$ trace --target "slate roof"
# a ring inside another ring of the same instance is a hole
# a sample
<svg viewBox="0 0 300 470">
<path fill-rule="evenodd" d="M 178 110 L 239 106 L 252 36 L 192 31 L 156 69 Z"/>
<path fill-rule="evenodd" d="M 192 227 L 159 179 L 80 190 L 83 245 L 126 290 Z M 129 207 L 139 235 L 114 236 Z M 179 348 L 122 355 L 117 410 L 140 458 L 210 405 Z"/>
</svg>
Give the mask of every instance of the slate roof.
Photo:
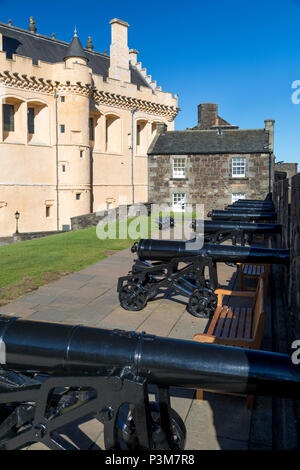
<svg viewBox="0 0 300 470">
<path fill-rule="evenodd" d="M 18 28 L 0 23 L 0 32 L 3 36 L 3 49 L 6 53 L 7 58 L 12 58 L 12 54 L 16 54 L 31 58 L 36 66 L 39 60 L 51 63 L 63 62 L 68 50 L 69 43 L 61 41 L 37 34 L 33 34 L 28 31 Z M 88 60 L 88 65 L 92 70 L 94 74 L 102 75 L 105 80 L 108 76 L 108 71 L 110 64 L 110 60 L 109 56 L 95 51 L 90 51 L 84 48 L 84 52 Z M 130 65 L 131 75 L 131 83 L 135 84 L 138 88 L 141 86 L 151 88 L 147 82 L 136 68 Z"/>
<path fill-rule="evenodd" d="M 268 133 L 263 129 L 257 129 L 253 130 L 223 130 L 220 136 L 216 130 L 207 130 L 169 131 L 156 137 L 152 143 L 148 151 L 148 155 L 178 155 L 203 154 L 246 153 L 266 153 L 270 152 L 268 148 Z"/>
</svg>

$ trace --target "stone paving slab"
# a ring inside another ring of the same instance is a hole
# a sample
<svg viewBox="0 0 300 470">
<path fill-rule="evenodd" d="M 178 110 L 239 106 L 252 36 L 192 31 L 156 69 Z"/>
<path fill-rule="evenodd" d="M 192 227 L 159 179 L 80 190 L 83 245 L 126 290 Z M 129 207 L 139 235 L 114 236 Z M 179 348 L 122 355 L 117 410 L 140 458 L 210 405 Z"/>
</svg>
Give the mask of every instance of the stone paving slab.
<svg viewBox="0 0 300 470">
<path fill-rule="evenodd" d="M 148 304 L 141 312 L 129 312 L 120 307 L 116 290 L 118 277 L 126 274 L 132 265 L 134 256 L 128 248 L 78 272 L 64 277 L 0 309 L 0 313 L 9 313 L 34 319 L 52 321 L 63 321 L 76 324 L 94 325 L 104 328 L 116 328 L 141 331 L 162 336 L 191 340 L 196 333 L 205 331 L 207 320 L 194 317 L 186 311 L 186 298 L 169 292 L 163 292 Z M 214 394 L 208 394 L 208 401 L 198 402 L 194 400 L 195 390 L 171 388 L 171 404 L 185 422 L 187 427 L 187 449 L 247 449 L 248 443 L 251 413 L 247 410 L 245 398 Z M 65 436 L 72 441 L 79 441 L 79 447 L 97 449 L 104 448 L 103 428 L 99 422 L 91 418 L 63 429 Z M 220 285 L 227 286 L 234 281 L 235 269 L 224 264 L 217 267 Z M 41 449 L 43 445 L 35 444 L 29 449 Z M 256 445 L 264 445 L 262 439 Z M 83 433 L 87 432 L 87 438 Z"/>
</svg>

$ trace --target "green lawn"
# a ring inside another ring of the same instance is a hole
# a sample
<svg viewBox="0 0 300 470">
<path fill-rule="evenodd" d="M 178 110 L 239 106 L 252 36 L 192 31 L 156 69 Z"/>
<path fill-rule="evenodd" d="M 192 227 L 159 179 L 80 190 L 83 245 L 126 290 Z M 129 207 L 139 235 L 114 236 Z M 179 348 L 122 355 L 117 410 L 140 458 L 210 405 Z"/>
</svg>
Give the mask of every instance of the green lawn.
<svg viewBox="0 0 300 470">
<path fill-rule="evenodd" d="M 112 254 L 114 250 L 122 250 L 132 245 L 134 240 L 130 238 L 126 239 L 100 240 L 96 234 L 96 227 L 59 234 L 6 246 L 0 247 L 0 306 L 5 304 L 47 283 L 55 280 L 69 273 L 78 271 Z M 126 226 L 126 222 L 120 222 L 116 227 L 117 234 L 122 227 Z"/>
<path fill-rule="evenodd" d="M 78 271 L 112 254 L 116 250 L 121 250 L 130 246 L 141 237 L 147 238 L 158 230 L 156 222 L 159 216 L 154 213 L 152 217 L 143 216 L 139 219 L 133 219 L 109 224 L 109 229 L 117 235 L 117 239 L 110 239 L 100 240 L 96 234 L 96 227 L 60 234 L 0 247 L 0 306 L 6 304 L 27 293 L 32 291 L 69 273 Z M 144 231 L 142 233 L 138 222 L 142 221 Z M 118 237 L 120 231 L 123 238 Z M 133 232 L 136 227 L 138 234 Z M 126 234 L 128 228 L 129 237 Z"/>
</svg>

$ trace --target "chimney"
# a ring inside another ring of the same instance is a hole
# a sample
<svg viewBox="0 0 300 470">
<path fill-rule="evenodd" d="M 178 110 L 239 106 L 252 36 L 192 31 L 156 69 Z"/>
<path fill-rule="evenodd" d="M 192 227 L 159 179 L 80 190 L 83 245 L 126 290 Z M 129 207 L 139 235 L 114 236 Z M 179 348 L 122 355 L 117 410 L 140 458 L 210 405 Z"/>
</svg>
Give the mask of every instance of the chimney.
<svg viewBox="0 0 300 470">
<path fill-rule="evenodd" d="M 129 54 L 130 62 L 134 67 L 137 63 L 137 59 L 138 51 L 134 49 L 130 49 Z"/>
<path fill-rule="evenodd" d="M 166 124 L 162 122 L 158 123 L 157 122 L 156 129 L 157 135 L 165 134 L 166 133 L 168 128 Z"/>
<path fill-rule="evenodd" d="M 198 105 L 198 125 L 197 127 L 202 130 L 207 130 L 211 128 L 213 126 L 217 124 L 218 112 L 218 104 L 210 103 L 202 103 Z"/>
<path fill-rule="evenodd" d="M 116 18 L 110 21 L 111 27 L 111 34 L 110 57 L 109 78 L 115 79 L 130 83 L 129 55 L 129 51 L 127 43 L 127 31 L 129 24 Z"/>
<path fill-rule="evenodd" d="M 265 130 L 268 131 L 269 135 L 269 148 L 270 152 L 274 153 L 274 128 L 275 120 L 271 119 L 267 119 L 263 122 L 265 122 Z"/>
</svg>

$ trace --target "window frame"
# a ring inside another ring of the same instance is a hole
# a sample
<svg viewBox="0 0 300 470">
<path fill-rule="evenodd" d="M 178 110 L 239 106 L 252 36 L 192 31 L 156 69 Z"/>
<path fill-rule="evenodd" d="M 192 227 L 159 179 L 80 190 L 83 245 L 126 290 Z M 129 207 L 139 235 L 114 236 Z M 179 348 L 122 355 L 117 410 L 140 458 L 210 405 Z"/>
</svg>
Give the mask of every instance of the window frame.
<svg viewBox="0 0 300 470">
<path fill-rule="evenodd" d="M 3 113 L 3 131 L 6 132 L 15 132 L 15 105 L 10 103 L 3 103 L 2 109 Z M 7 118 L 9 119 L 7 121 L 6 117 Z"/>
<path fill-rule="evenodd" d="M 176 212 L 183 212 L 185 211 L 185 207 L 187 203 L 187 194 L 184 192 L 176 192 L 172 193 L 172 210 Z M 184 197 L 184 202 L 181 202 L 180 205 L 184 204 L 183 205 L 183 207 L 181 207 L 181 210 L 178 210 L 178 208 L 179 204 L 175 205 L 175 197 L 179 195 L 183 195 Z"/>
<path fill-rule="evenodd" d="M 231 174 L 232 178 L 245 178 L 246 176 L 246 157 L 232 157 L 231 164 Z M 242 174 L 241 172 L 241 168 L 242 169 L 244 170 Z M 239 172 L 237 172 L 235 173 L 234 170 Z M 236 161 L 239 160 L 239 162 Z M 243 163 L 240 162 L 243 161 Z"/>
<path fill-rule="evenodd" d="M 186 178 L 187 168 L 187 163 L 186 158 L 176 157 L 175 156 L 172 160 L 172 178 L 177 179 L 184 179 Z M 177 169 L 176 171 L 175 168 L 175 162 L 179 163 L 177 162 L 179 161 L 183 162 L 183 167 L 182 165 L 183 171 L 181 172 Z M 176 173 L 177 171 L 177 175 Z"/>
</svg>

